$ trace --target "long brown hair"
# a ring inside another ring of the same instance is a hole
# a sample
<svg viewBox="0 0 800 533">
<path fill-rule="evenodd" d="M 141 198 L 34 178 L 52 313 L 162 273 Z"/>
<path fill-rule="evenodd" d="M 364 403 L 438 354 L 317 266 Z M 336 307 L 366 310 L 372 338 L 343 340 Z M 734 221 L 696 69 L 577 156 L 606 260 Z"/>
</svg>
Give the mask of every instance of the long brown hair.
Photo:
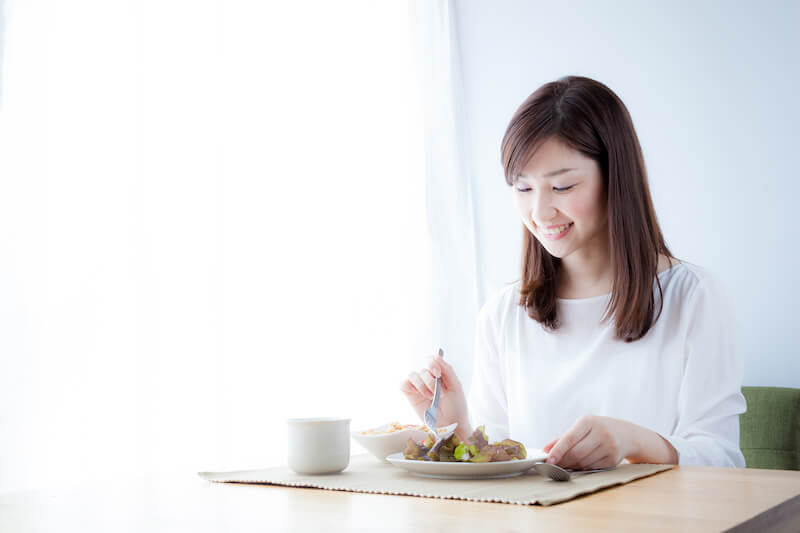
<svg viewBox="0 0 800 533">
<path fill-rule="evenodd" d="M 661 314 L 663 292 L 658 275 L 659 254 L 672 258 L 657 221 L 648 186 L 646 170 L 640 145 L 628 110 L 616 94 L 603 84 L 585 77 L 568 76 L 542 86 L 526 99 L 512 117 L 502 141 L 501 154 L 506 182 L 512 186 L 540 144 L 553 137 L 597 162 L 602 174 L 606 193 L 609 239 L 613 277 L 611 296 L 602 321 L 613 317 L 617 337 L 629 342 L 642 338 Z M 547 252 L 538 240 L 524 227 L 520 305 L 526 309 L 529 316 L 553 331 L 559 327 L 556 302 L 556 291 L 561 261 Z M 657 313 L 653 286 L 655 280 L 659 293 L 659 307 Z"/>
</svg>

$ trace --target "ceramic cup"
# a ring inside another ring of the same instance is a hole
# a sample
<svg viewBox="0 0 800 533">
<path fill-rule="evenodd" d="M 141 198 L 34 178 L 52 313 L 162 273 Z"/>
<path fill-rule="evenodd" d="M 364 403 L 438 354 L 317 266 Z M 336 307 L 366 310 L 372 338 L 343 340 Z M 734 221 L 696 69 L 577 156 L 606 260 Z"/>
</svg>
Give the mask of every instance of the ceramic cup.
<svg viewBox="0 0 800 533">
<path fill-rule="evenodd" d="M 288 465 L 290 469 L 300 474 L 327 474 L 340 472 L 348 466 L 350 455 L 350 418 L 293 418 L 287 420 L 288 430 Z"/>
</svg>

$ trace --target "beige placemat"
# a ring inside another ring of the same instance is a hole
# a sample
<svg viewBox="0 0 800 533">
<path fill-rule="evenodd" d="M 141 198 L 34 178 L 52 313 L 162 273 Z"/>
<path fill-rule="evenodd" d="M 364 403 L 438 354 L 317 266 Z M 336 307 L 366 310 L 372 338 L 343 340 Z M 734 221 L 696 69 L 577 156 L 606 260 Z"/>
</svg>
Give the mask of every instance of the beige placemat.
<svg viewBox="0 0 800 533">
<path fill-rule="evenodd" d="M 266 484 L 368 493 L 387 494 L 530 505 L 534 504 L 549 505 L 566 501 L 576 497 L 671 469 L 673 465 L 641 464 L 622 464 L 616 470 L 576 476 L 568 482 L 555 482 L 538 475 L 532 470 L 518 477 L 495 479 L 448 480 L 419 477 L 397 467 L 380 462 L 370 455 L 352 456 L 349 465 L 342 473 L 327 475 L 299 475 L 285 467 L 233 472 L 200 472 L 199 476 L 208 481 L 256 484 Z"/>
</svg>

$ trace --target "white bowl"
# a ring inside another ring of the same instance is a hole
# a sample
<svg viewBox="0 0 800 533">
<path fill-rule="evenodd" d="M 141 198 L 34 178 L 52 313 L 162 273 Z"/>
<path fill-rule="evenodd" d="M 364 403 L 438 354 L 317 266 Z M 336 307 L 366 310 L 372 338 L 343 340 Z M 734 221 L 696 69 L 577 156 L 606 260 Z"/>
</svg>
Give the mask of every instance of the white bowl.
<svg viewBox="0 0 800 533">
<path fill-rule="evenodd" d="M 361 434 L 366 430 L 356 431 L 351 431 L 351 437 L 365 448 L 378 459 L 384 462 L 388 462 L 386 458 L 393 454 L 403 452 L 406 447 L 408 438 L 412 438 L 415 442 L 419 442 L 426 438 L 428 432 L 423 429 L 408 428 L 403 430 L 382 434 Z M 449 426 L 437 428 L 437 432 L 441 433 L 454 429 L 457 424 L 453 424 Z M 390 427 L 392 423 L 388 423 L 371 430 L 377 432 L 384 431 Z"/>
</svg>

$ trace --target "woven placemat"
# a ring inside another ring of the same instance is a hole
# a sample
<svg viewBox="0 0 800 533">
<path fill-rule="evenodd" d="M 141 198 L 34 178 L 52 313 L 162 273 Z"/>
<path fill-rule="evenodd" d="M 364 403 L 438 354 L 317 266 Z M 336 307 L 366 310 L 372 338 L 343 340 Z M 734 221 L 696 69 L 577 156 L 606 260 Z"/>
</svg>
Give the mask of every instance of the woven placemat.
<svg viewBox="0 0 800 533">
<path fill-rule="evenodd" d="M 370 455 L 352 456 L 348 467 L 342 473 L 326 475 L 305 475 L 297 474 L 285 467 L 233 472 L 199 472 L 200 478 L 213 482 L 265 484 L 367 493 L 400 495 L 528 505 L 536 504 L 549 505 L 566 501 L 582 495 L 625 483 L 671 469 L 673 465 L 643 464 L 622 464 L 615 470 L 575 476 L 569 482 L 556 482 L 543 477 L 531 470 L 521 476 L 498 479 L 471 479 L 467 480 L 435 479 L 416 476 L 400 468 L 379 461 Z"/>
</svg>

